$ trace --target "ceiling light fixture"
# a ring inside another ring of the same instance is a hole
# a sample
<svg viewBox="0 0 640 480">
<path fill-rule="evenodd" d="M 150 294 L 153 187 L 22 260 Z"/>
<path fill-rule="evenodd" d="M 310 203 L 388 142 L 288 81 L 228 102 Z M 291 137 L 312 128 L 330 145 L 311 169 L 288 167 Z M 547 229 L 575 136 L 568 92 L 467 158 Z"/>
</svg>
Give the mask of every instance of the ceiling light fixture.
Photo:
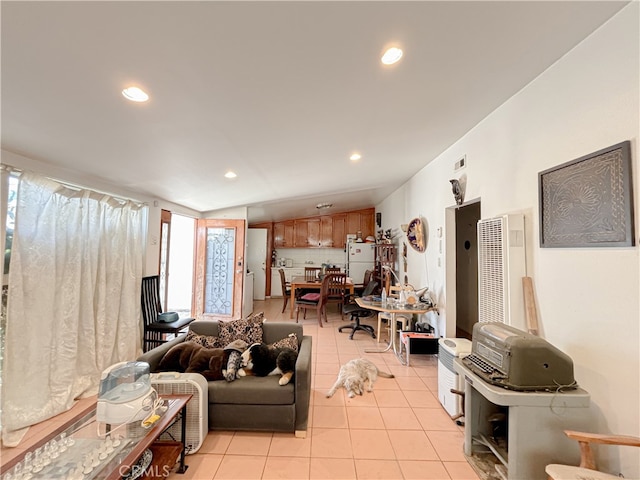
<svg viewBox="0 0 640 480">
<path fill-rule="evenodd" d="M 224 176 L 229 179 L 236 178 L 237 176 L 237 174 L 236 173 L 232 171 L 227 171 Z"/>
<path fill-rule="evenodd" d="M 354 153 L 350 156 L 350 160 L 353 161 L 357 161 L 361 159 L 362 158 L 360 154 L 358 153 Z"/>
<path fill-rule="evenodd" d="M 334 205 L 330 203 L 320 203 L 316 205 L 317 210 L 318 209 L 327 209 L 332 207 Z"/>
<path fill-rule="evenodd" d="M 149 98 L 148 94 L 141 89 L 137 87 L 129 87 L 122 90 L 122 95 L 129 100 L 136 102 L 146 102 Z"/>
<path fill-rule="evenodd" d="M 403 57 L 403 52 L 400 48 L 396 47 L 392 47 L 387 49 L 383 55 L 381 59 L 382 63 L 386 65 L 391 65 L 399 61 Z"/>
</svg>

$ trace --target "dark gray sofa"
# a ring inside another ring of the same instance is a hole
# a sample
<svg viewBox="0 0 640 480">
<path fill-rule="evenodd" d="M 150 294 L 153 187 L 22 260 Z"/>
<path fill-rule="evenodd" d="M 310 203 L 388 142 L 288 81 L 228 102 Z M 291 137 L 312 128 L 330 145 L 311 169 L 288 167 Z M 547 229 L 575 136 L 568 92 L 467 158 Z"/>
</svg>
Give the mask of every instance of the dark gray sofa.
<svg viewBox="0 0 640 480">
<path fill-rule="evenodd" d="M 311 336 L 304 336 L 301 324 L 266 321 L 263 325 L 263 341 L 268 344 L 278 341 L 293 333 L 297 334 L 299 349 L 295 373 L 291 382 L 283 387 L 278 384 L 279 375 L 260 377 L 249 376 L 239 378 L 232 382 L 221 380 L 208 382 L 208 417 L 210 430 L 238 430 L 294 432 L 297 437 L 306 437 L 311 386 L 311 364 L 312 340 Z M 184 341 L 184 335 L 144 353 L 138 360 L 149 363 L 151 372 L 157 371 L 159 361 L 172 346 Z M 198 320 L 190 324 L 190 330 L 201 335 L 218 336 L 218 321 Z"/>
</svg>

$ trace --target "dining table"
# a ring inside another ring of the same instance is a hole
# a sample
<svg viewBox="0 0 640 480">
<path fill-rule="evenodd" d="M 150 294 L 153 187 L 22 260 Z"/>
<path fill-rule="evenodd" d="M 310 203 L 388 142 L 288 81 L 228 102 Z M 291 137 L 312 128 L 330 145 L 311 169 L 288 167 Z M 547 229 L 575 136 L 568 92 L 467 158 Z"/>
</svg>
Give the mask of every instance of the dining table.
<svg viewBox="0 0 640 480">
<path fill-rule="evenodd" d="M 303 289 L 316 290 L 320 291 L 322 283 L 321 279 L 310 280 L 306 280 L 304 276 L 297 276 L 292 278 L 291 282 L 290 305 L 290 318 L 293 318 L 295 306 L 296 291 L 299 289 Z M 345 286 L 345 290 L 348 290 L 350 295 L 353 297 L 354 293 L 354 286 L 353 281 L 348 277 Z"/>
<path fill-rule="evenodd" d="M 396 338 L 398 335 L 397 324 L 398 320 L 403 322 L 403 328 L 406 328 L 406 317 L 401 316 L 397 318 L 396 315 L 404 315 L 423 314 L 436 309 L 432 305 L 424 303 L 408 304 L 399 302 L 395 300 L 388 300 L 384 302 L 377 300 L 368 299 L 364 297 L 357 297 L 354 301 L 362 308 L 387 313 L 390 318 L 389 322 L 390 332 L 388 345 L 382 349 L 365 349 L 365 353 L 383 353 L 392 349 L 394 353 L 401 363 L 405 364 L 400 354 L 399 348 L 396 342 Z M 381 332 L 377 332 L 378 337 Z"/>
</svg>

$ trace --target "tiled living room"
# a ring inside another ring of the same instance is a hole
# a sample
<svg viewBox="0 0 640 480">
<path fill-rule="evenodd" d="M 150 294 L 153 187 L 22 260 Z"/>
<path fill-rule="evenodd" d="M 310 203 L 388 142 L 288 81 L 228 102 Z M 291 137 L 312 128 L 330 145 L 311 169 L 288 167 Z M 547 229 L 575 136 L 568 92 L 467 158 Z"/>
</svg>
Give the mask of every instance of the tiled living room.
<svg viewBox="0 0 640 480">
<path fill-rule="evenodd" d="M 293 433 L 210 431 L 199 451 L 186 457 L 187 471 L 183 476 L 174 472 L 168 478 L 205 480 L 218 479 L 413 479 L 470 480 L 479 478 L 462 453 L 463 429 L 450 419 L 437 399 L 437 357 L 429 355 L 411 355 L 410 366 L 403 366 L 393 353 L 365 353 L 365 349 L 378 348 L 382 345 L 365 332 L 357 332 L 353 340 L 349 340 L 349 332 L 338 333 L 339 326 L 348 324 L 348 318 L 342 319 L 334 305 L 328 308 L 328 322 L 321 329 L 311 311 L 302 322 L 305 335 L 313 336 L 312 369 L 313 373 L 309 428 L 306 439 L 296 438 Z M 341 364 L 358 357 L 368 358 L 382 370 L 392 373 L 396 378 L 377 378 L 373 392 L 349 399 L 342 388 L 331 398 L 326 398 L 326 393 L 335 381 Z M 80 401 L 72 410 L 31 428 L 24 442 L 17 448 L 1 450 L 4 463 L 66 420 L 94 397 Z M 264 311 L 266 320 L 290 322 L 288 309 L 283 314 L 281 298 L 255 302 L 254 312 Z M 377 318 L 372 316 L 361 321 L 376 328 Z M 387 342 L 383 332 L 382 342 Z"/>
</svg>

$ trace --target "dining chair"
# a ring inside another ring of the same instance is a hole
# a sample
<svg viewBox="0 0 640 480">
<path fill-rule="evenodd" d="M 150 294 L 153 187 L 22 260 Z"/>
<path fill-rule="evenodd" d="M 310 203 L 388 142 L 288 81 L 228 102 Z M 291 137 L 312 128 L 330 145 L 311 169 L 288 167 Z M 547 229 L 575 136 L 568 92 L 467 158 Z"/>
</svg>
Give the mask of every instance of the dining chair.
<svg viewBox="0 0 640 480">
<path fill-rule="evenodd" d="M 306 319 L 306 312 L 310 309 L 316 310 L 319 327 L 323 327 L 322 322 L 323 316 L 326 323 L 327 322 L 326 313 L 326 305 L 328 297 L 328 288 L 331 275 L 326 275 L 321 282 L 321 287 L 319 292 L 309 292 L 295 298 L 296 323 L 298 323 L 300 309 L 304 310 L 302 319 Z"/>
<path fill-rule="evenodd" d="M 387 299 L 395 299 L 399 297 L 399 293 L 402 289 L 402 286 L 398 285 L 391 285 L 391 275 L 388 271 L 384 271 L 383 278 L 385 283 L 383 288 L 387 293 Z M 378 312 L 377 337 L 377 342 L 380 343 L 382 323 L 387 323 L 387 327 L 390 327 L 389 322 L 391 321 L 392 315 L 385 312 Z M 405 330 L 412 317 L 401 314 L 395 314 L 395 322 L 402 322 L 401 330 Z"/>
<path fill-rule="evenodd" d="M 362 283 L 360 283 L 354 284 L 354 293 L 358 296 L 362 296 L 364 290 L 372 279 L 373 271 L 371 270 L 366 270 L 364 274 L 364 277 Z M 378 285 L 378 282 L 376 282 L 376 285 Z"/>
<path fill-rule="evenodd" d="M 341 273 L 341 268 L 339 267 L 326 267 L 325 269 L 325 273 L 328 274 Z"/>
<path fill-rule="evenodd" d="M 327 304 L 331 303 L 335 303 L 339 305 L 339 309 L 342 320 L 344 317 L 343 306 L 345 302 L 346 274 L 342 273 L 336 274 L 328 274 L 324 276 L 329 278 L 327 290 Z"/>
<path fill-rule="evenodd" d="M 161 321 L 166 318 L 168 319 L 179 316 L 174 312 L 163 312 L 160 300 L 159 275 L 143 277 L 142 281 L 141 296 L 141 308 L 144 325 L 143 332 L 143 348 L 144 352 L 156 347 L 169 340 L 165 337 L 169 334 L 178 335 L 186 332 L 188 325 L 196 319 L 192 318 L 178 318 L 173 321 Z"/>
<path fill-rule="evenodd" d="M 588 479 L 592 480 L 619 479 L 619 476 L 602 472 L 598 470 L 592 449 L 591 444 L 597 444 L 621 446 L 629 446 L 640 447 L 640 438 L 631 436 L 627 436 L 608 434 L 599 434 L 565 430 L 564 433 L 570 438 L 577 441 L 579 444 L 581 457 L 579 466 L 573 466 L 561 464 L 550 464 L 546 465 L 545 470 L 550 480 L 583 480 Z"/>
<path fill-rule="evenodd" d="M 318 267 L 305 267 L 305 281 L 314 281 L 318 279 L 318 276 L 322 268 Z"/>
<path fill-rule="evenodd" d="M 283 307 L 282 312 L 285 312 L 289 298 L 291 294 L 291 284 L 288 282 L 286 280 L 284 269 L 280 268 L 279 271 L 283 296 Z"/>
</svg>

